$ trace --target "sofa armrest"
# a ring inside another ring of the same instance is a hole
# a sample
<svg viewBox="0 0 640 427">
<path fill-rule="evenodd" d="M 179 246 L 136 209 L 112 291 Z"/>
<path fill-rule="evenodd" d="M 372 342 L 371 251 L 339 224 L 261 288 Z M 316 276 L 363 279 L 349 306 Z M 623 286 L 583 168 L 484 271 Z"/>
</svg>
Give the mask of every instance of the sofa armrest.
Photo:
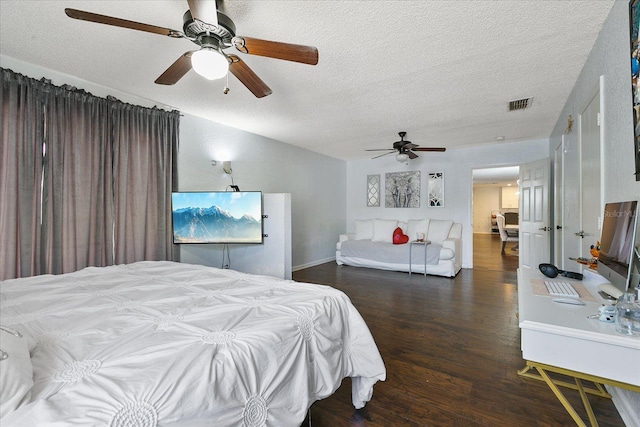
<svg viewBox="0 0 640 427">
<path fill-rule="evenodd" d="M 355 233 L 346 233 L 344 234 L 340 234 L 339 238 L 339 242 L 342 242 L 348 240 L 354 240 L 355 238 Z"/>
<path fill-rule="evenodd" d="M 453 250 L 455 255 L 455 259 L 454 264 L 457 266 L 461 266 L 461 239 L 457 238 L 448 238 L 443 241 L 442 247 Z"/>
</svg>

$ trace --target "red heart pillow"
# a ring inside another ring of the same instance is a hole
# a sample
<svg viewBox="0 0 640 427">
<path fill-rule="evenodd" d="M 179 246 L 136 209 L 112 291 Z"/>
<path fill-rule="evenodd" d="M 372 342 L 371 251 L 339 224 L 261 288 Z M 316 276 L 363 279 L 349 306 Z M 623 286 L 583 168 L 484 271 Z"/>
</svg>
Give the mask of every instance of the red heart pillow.
<svg viewBox="0 0 640 427">
<path fill-rule="evenodd" d="M 402 230 L 399 226 L 394 230 L 393 235 L 393 244 L 403 244 L 408 242 L 409 238 L 407 235 L 403 234 Z"/>
</svg>

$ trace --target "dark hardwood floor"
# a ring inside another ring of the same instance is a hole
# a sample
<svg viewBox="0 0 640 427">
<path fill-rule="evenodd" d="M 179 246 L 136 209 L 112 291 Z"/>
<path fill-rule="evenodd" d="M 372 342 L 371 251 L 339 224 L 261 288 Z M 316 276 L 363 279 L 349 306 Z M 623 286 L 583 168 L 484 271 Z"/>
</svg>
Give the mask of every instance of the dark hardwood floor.
<svg viewBox="0 0 640 427">
<path fill-rule="evenodd" d="M 387 380 L 375 384 L 372 400 L 361 410 L 355 411 L 351 403 L 351 381 L 346 378 L 335 394 L 314 404 L 310 410 L 311 426 L 317 427 L 362 426 L 565 426 L 576 425 L 544 383 L 519 377 L 516 371 L 523 367 L 517 315 L 516 273 L 518 256 L 507 247 L 504 256 L 500 254 L 500 241 L 497 236 L 475 235 L 474 240 L 474 269 L 464 269 L 454 278 L 427 276 L 337 265 L 333 262 L 294 272 L 294 280 L 330 285 L 345 292 L 366 321 L 379 348 L 387 370 Z M 600 426 L 625 426 L 610 399 L 589 396 Z M 586 418 L 576 391 L 566 390 L 566 395 L 581 415 Z"/>
</svg>

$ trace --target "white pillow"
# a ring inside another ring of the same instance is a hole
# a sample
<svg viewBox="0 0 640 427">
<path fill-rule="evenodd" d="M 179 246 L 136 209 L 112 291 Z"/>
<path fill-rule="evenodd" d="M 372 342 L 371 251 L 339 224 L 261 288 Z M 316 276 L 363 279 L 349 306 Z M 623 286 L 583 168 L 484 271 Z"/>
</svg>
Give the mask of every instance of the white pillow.
<svg viewBox="0 0 640 427">
<path fill-rule="evenodd" d="M 429 226 L 429 219 L 422 219 L 418 220 L 408 220 L 408 229 L 406 234 L 408 235 L 410 240 L 416 240 L 418 232 L 424 233 L 424 238 L 427 238 L 427 234 Z"/>
<path fill-rule="evenodd" d="M 398 227 L 398 220 L 391 220 L 373 219 L 373 236 L 371 240 L 374 242 L 384 242 L 393 243 L 393 234 L 394 230 Z"/>
<path fill-rule="evenodd" d="M 373 235 L 373 220 L 369 219 L 370 220 L 355 220 L 355 240 L 368 240 L 372 239 Z"/>
<path fill-rule="evenodd" d="M 435 220 L 431 219 L 429 224 L 429 228 L 427 238 L 432 243 L 436 244 L 441 245 L 444 240 L 447 239 L 450 230 L 453 224 L 453 220 Z"/>
<path fill-rule="evenodd" d="M 33 386 L 33 368 L 31 362 L 28 346 L 28 339 L 25 335 L 18 332 L 21 336 L 14 335 L 11 331 L 16 331 L 11 328 L 0 329 L 0 348 L 5 354 L 0 353 L 0 357 L 8 355 L 6 359 L 0 361 L 0 418 L 14 411 L 22 404 L 30 400 L 31 390 Z"/>
</svg>

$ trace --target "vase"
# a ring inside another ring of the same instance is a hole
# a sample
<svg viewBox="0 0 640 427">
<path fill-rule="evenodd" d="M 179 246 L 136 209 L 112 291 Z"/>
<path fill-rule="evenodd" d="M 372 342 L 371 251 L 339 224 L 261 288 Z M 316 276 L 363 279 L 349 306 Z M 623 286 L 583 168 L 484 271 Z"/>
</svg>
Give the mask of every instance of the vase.
<svg viewBox="0 0 640 427">
<path fill-rule="evenodd" d="M 634 294 L 630 292 L 627 292 L 620 296 L 616 305 L 615 324 L 616 331 L 622 334 L 640 336 L 640 301 L 637 301 Z"/>
</svg>

